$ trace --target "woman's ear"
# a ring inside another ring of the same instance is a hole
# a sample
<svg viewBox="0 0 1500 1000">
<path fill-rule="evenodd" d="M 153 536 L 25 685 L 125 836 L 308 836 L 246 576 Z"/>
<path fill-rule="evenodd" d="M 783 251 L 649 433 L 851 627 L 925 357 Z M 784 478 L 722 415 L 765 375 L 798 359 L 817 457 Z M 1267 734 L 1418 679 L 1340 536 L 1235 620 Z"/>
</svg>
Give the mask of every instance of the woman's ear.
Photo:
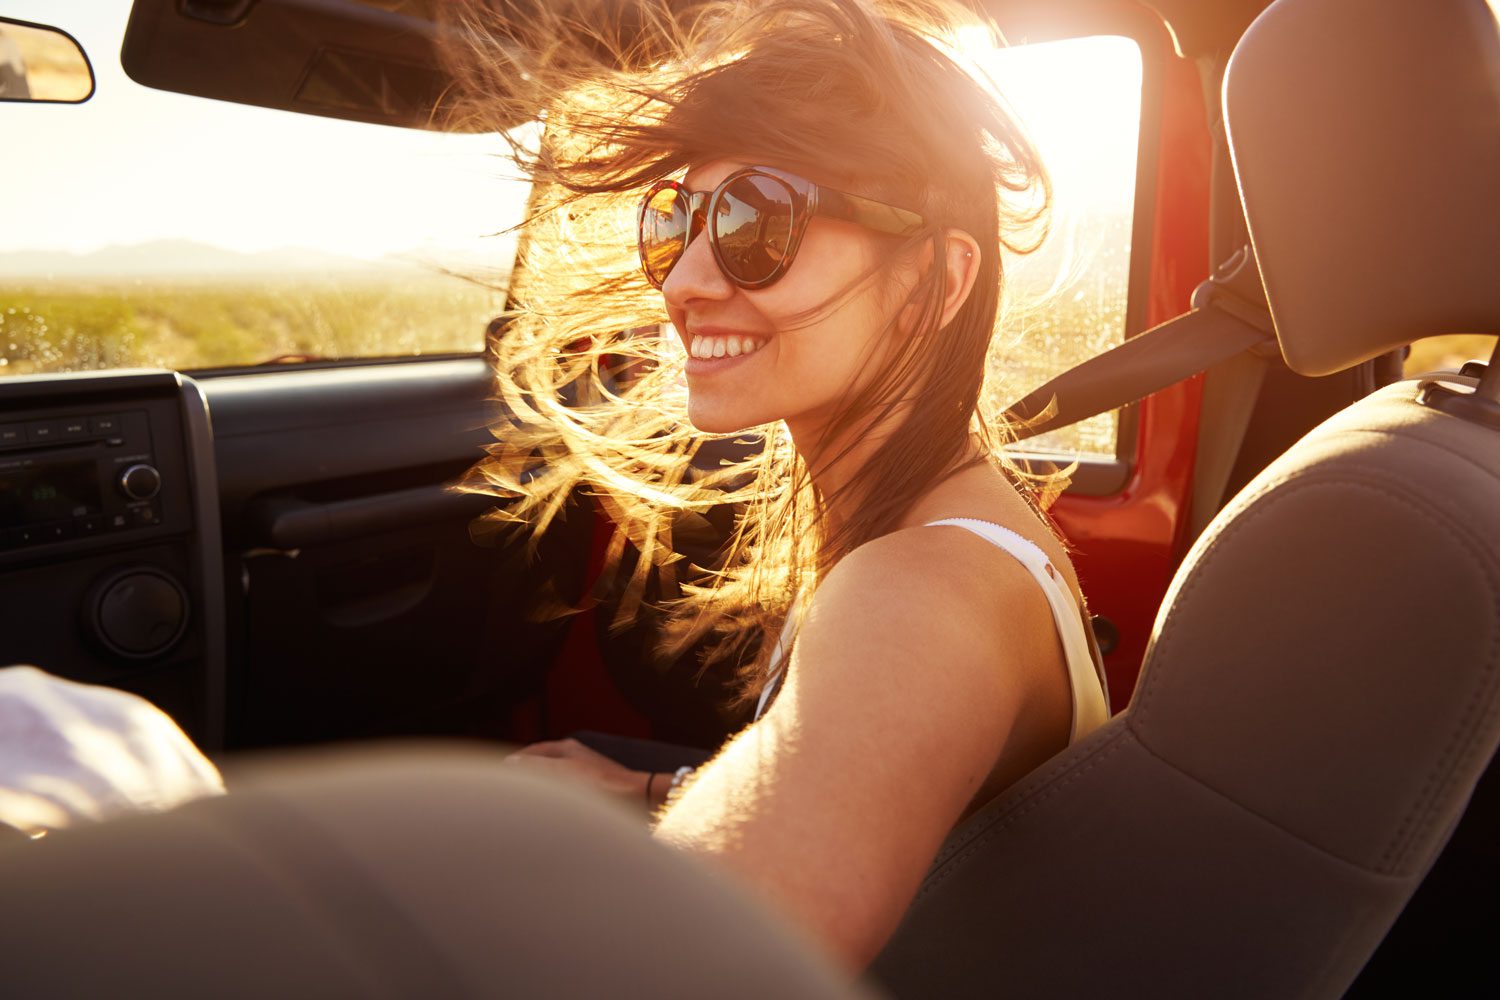
<svg viewBox="0 0 1500 1000">
<path fill-rule="evenodd" d="M 944 269 L 944 294 L 939 321 L 934 329 L 940 330 L 948 325 L 967 299 L 978 275 L 981 256 L 979 245 L 971 235 L 960 229 L 948 229 L 943 237 L 943 251 L 941 263 Z M 908 300 L 901 310 L 899 319 L 902 329 L 910 331 L 918 321 L 921 310 L 918 303 Z M 921 248 L 921 255 L 917 273 L 926 274 L 935 256 L 934 243 L 924 243 Z M 910 280 L 917 280 L 914 274 Z"/>
<path fill-rule="evenodd" d="M 969 296 L 978 274 L 981 258 L 981 250 L 976 240 L 967 232 L 957 229 L 949 229 L 945 236 L 943 264 L 946 270 L 944 287 L 945 292 L 938 329 L 942 329 L 950 323 Z"/>
</svg>

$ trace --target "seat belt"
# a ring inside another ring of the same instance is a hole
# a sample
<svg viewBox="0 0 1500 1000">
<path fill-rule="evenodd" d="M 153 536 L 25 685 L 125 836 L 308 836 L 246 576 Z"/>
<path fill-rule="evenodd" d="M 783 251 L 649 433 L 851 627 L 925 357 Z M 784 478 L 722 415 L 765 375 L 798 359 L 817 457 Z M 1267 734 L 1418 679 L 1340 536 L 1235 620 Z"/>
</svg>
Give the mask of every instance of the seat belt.
<svg viewBox="0 0 1500 1000">
<path fill-rule="evenodd" d="M 1146 396 L 1218 365 L 1213 392 L 1206 394 L 1199 427 L 1187 539 L 1195 539 L 1219 509 L 1271 359 L 1280 354 L 1252 249 L 1246 244 L 1193 291 L 1191 311 L 1148 330 L 1054 378 L 1006 410 L 1018 441 L 1058 429 L 1138 401 Z"/>
<path fill-rule="evenodd" d="M 1016 438 L 1022 440 L 1062 428 L 1129 404 L 1246 352 L 1254 352 L 1263 362 L 1278 350 L 1253 254 L 1247 244 L 1238 251 L 1194 291 L 1191 311 L 1154 327 L 1061 374 L 1008 408 L 1004 416 L 1011 421 Z M 1231 448 L 1219 447 L 1215 452 L 1236 451 L 1255 399 L 1253 391 L 1247 401 L 1235 405 L 1239 433 Z M 1234 462 L 1232 453 L 1221 473 L 1225 481 Z M 1218 445 L 1231 444 L 1220 436 Z"/>
<path fill-rule="evenodd" d="M 1196 539 L 1221 508 L 1232 472 L 1236 466 L 1250 421 L 1270 364 L 1269 359 L 1253 349 L 1227 360 L 1208 372 L 1205 378 L 1193 477 L 1193 487 L 1188 512 L 1188 540 Z"/>
</svg>

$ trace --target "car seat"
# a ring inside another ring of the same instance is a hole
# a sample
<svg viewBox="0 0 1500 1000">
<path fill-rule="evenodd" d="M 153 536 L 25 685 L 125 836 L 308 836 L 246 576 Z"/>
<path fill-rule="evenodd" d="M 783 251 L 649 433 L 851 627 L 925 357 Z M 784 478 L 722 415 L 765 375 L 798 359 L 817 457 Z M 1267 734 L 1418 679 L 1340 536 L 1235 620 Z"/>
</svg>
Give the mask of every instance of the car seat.
<svg viewBox="0 0 1500 1000">
<path fill-rule="evenodd" d="M 493 749 L 406 743 L 320 750 L 242 762 L 227 775 L 232 792 L 161 813 L 53 832 L 37 843 L 0 844 L 0 879 L 8 906 L 0 907 L 6 997 L 142 996 L 176 998 L 348 997 L 427 998 L 659 996 L 849 1000 L 872 996 L 726 877 L 650 838 L 639 817 L 587 790 L 502 764 Z"/>
<path fill-rule="evenodd" d="M 1317 426 L 1248 484 L 1214 520 L 1187 556 L 1164 601 L 1131 705 L 1103 728 L 1058 756 L 959 827 L 944 846 L 905 919 L 873 970 L 897 996 L 1337 996 L 1351 984 L 1442 849 L 1494 752 L 1500 727 L 1500 371 L 1494 362 L 1479 376 L 1397 381 Z M 1237 180 L 1284 360 L 1301 375 L 1326 376 L 1425 335 L 1500 332 L 1500 284 L 1494 273 L 1500 230 L 1500 34 L 1486 0 L 1279 0 L 1262 14 L 1239 43 L 1225 74 L 1225 113 Z"/>
</svg>

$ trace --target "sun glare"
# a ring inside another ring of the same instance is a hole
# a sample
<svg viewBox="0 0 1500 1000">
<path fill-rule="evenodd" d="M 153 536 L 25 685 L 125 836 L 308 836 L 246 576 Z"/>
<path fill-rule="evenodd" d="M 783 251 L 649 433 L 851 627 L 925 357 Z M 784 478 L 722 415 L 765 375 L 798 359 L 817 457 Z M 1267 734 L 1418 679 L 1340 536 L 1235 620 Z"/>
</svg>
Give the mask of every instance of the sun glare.
<svg viewBox="0 0 1500 1000">
<path fill-rule="evenodd" d="M 1023 123 L 1053 178 L 1060 210 L 1085 209 L 1128 212 L 1133 201 L 1134 169 L 1140 114 L 1142 65 L 1139 48 L 1133 40 L 1113 35 L 997 47 L 987 29 L 975 26 L 961 29 L 956 40 L 957 53 L 968 66 L 990 82 Z"/>
<path fill-rule="evenodd" d="M 1036 147 L 1053 183 L 1049 236 L 1035 254 L 1006 260 L 1000 331 L 992 351 L 985 393 L 1002 406 L 1050 377 L 1115 344 L 1124 337 L 1141 111 L 1142 59 L 1138 45 L 1128 37 L 1100 36 L 999 47 L 988 30 L 974 27 L 957 35 L 954 54 L 1007 103 Z M 1115 453 L 1115 416 L 1103 415 L 1030 442 L 1028 447 L 1072 456 Z"/>
</svg>

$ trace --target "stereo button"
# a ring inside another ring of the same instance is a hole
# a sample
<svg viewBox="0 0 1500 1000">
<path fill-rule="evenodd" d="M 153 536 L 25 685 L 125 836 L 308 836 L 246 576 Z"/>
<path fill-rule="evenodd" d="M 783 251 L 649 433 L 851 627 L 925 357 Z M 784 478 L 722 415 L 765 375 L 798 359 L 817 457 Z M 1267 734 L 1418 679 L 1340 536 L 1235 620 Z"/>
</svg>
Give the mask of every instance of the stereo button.
<svg viewBox="0 0 1500 1000">
<path fill-rule="evenodd" d="M 156 496 L 160 489 L 161 483 L 160 473 L 153 467 L 144 463 L 128 466 L 121 474 L 118 483 L 120 491 L 127 497 L 133 500 L 146 500 Z"/>
<path fill-rule="evenodd" d="M 60 433 L 61 423 L 57 421 L 33 421 L 26 424 L 27 440 L 32 443 L 51 443 L 60 439 Z"/>
<path fill-rule="evenodd" d="M 88 421 L 81 417 L 70 417 L 59 421 L 59 438 L 69 440 L 88 437 L 89 433 Z"/>
<path fill-rule="evenodd" d="M 90 420 L 91 433 L 96 436 L 116 435 L 119 431 L 119 417 L 112 415 L 104 415 L 102 416 L 95 416 Z"/>
<path fill-rule="evenodd" d="M 25 424 L 0 424 L 0 447 L 23 445 L 26 441 Z"/>
</svg>

